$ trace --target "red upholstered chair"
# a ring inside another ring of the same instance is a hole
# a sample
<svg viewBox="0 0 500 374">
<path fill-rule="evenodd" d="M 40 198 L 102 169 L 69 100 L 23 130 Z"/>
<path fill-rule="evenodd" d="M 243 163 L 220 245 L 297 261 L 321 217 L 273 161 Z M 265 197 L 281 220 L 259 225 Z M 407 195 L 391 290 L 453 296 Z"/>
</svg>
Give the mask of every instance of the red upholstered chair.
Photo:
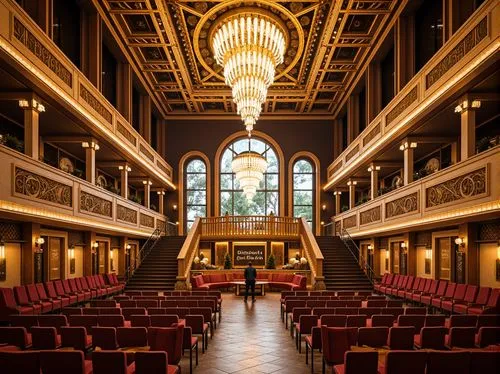
<svg viewBox="0 0 500 374">
<path fill-rule="evenodd" d="M 314 308 L 318 308 L 325 307 L 326 305 L 326 300 L 307 300 L 306 303 L 306 307 Z"/>
<path fill-rule="evenodd" d="M 477 329 L 481 328 L 482 327 L 493 327 L 500 326 L 500 315 L 490 314 L 483 314 L 477 316 Z"/>
<path fill-rule="evenodd" d="M 31 335 L 28 335 L 26 328 L 22 327 L 0 327 L 0 344 L 4 344 L 11 345 L 18 347 L 23 350 L 31 347 Z"/>
<path fill-rule="evenodd" d="M 98 347 L 102 350 L 116 350 L 118 347 L 118 343 L 116 333 L 116 328 L 112 327 L 94 327 L 92 333 L 92 345 L 95 351 L 96 347 Z"/>
<path fill-rule="evenodd" d="M 486 346 L 496 345 L 500 344 L 500 327 L 481 327 L 480 329 L 479 327 L 479 332 L 477 338 L 477 346 L 481 348 L 488 347 Z"/>
<path fill-rule="evenodd" d="M 0 366 L 3 374 L 40 374 L 40 353 L 37 351 L 11 351 L 7 352 L 3 351 L 0 354 Z"/>
<path fill-rule="evenodd" d="M 117 307 L 99 307 L 95 308 L 98 310 L 98 315 L 121 315 L 121 308 Z"/>
<path fill-rule="evenodd" d="M 467 286 L 464 298 L 461 300 L 454 300 L 453 309 L 452 307 L 452 312 L 456 313 L 460 313 L 464 314 L 468 306 L 473 304 L 476 299 L 476 298 L 478 291 L 478 287 L 474 285 L 467 285 Z"/>
<path fill-rule="evenodd" d="M 388 274 L 389 273 L 385 273 L 382 277 L 380 281 L 375 283 L 374 286 L 374 290 L 375 292 L 379 292 L 381 286 L 384 285 L 387 280 Z"/>
<path fill-rule="evenodd" d="M 31 333 L 31 329 L 32 327 L 39 326 L 38 321 L 38 316 L 28 315 L 13 315 L 9 317 L 11 327 L 24 327 L 28 333 Z"/>
<path fill-rule="evenodd" d="M 411 301 L 416 302 L 414 303 L 419 303 L 422 295 L 429 292 L 432 285 L 433 280 L 431 279 L 426 279 L 424 285 L 423 289 L 420 291 L 414 291 L 412 292 Z"/>
<path fill-rule="evenodd" d="M 344 358 L 344 364 L 336 365 L 334 367 L 334 372 L 337 374 L 378 374 L 378 353 L 374 351 L 373 352 L 369 351 L 365 352 L 361 351 L 346 351 Z"/>
<path fill-rule="evenodd" d="M 136 347 L 144 347 L 148 345 L 147 336 L 147 329 L 144 327 L 118 327 L 116 330 L 116 335 L 119 348 Z"/>
<path fill-rule="evenodd" d="M 470 351 L 470 374 L 475 374 L 494 373 L 498 372 L 499 365 L 500 361 L 500 352 L 496 351 Z"/>
<path fill-rule="evenodd" d="M 387 273 L 383 275 L 386 276 L 385 281 L 383 281 L 379 284 L 374 286 L 374 290 L 377 292 L 384 294 L 387 287 L 392 284 L 394 276 L 394 274 L 387 274 Z"/>
<path fill-rule="evenodd" d="M 489 296 L 491 292 L 491 288 L 487 287 L 480 287 L 478 291 L 476 299 L 471 301 L 470 298 L 472 291 L 468 290 L 465 298 L 463 303 L 457 303 L 454 305 L 453 312 L 461 314 L 467 314 L 468 308 L 473 307 L 481 307 L 486 305 L 488 301 Z"/>
<path fill-rule="evenodd" d="M 18 305 L 22 307 L 25 307 L 32 308 L 32 314 L 40 314 L 42 310 L 42 306 L 38 304 L 34 304 L 29 300 L 27 292 L 25 287 L 23 286 L 17 286 L 13 288 L 15 297 Z"/>
<path fill-rule="evenodd" d="M 306 305 L 306 300 L 286 300 L 285 302 L 285 306 L 283 310 L 282 319 L 285 323 L 285 327 L 288 328 L 288 323 L 289 317 L 295 307 L 305 307 Z"/>
<path fill-rule="evenodd" d="M 358 311 L 360 315 L 366 315 L 367 317 L 367 318 L 371 319 L 373 315 L 377 315 L 381 313 L 381 310 L 384 308 L 376 307 L 361 307 L 363 308 L 359 308 Z"/>
<path fill-rule="evenodd" d="M 88 334 L 92 335 L 93 333 L 93 329 L 98 326 L 97 321 L 97 316 L 95 315 L 70 315 L 69 318 L 69 322 L 70 326 L 80 326 L 85 327 Z"/>
<path fill-rule="evenodd" d="M 466 351 L 448 351 L 450 352 L 442 351 L 429 351 L 427 355 L 427 359 L 426 374 L 441 374 L 445 373 L 462 374 L 469 374 L 470 366 L 470 353 Z"/>
<path fill-rule="evenodd" d="M 456 289 L 457 285 L 457 284 L 453 282 L 449 282 L 447 285 L 444 295 L 437 295 L 431 299 L 431 306 L 440 309 L 441 307 L 442 300 L 448 300 L 452 299 Z"/>
<path fill-rule="evenodd" d="M 99 308 L 93 307 L 89 307 L 87 308 L 82 308 L 81 310 L 83 315 L 99 315 Z"/>
<path fill-rule="evenodd" d="M 89 284 L 86 277 L 79 277 L 81 278 L 77 278 L 77 285 L 80 284 L 81 288 L 81 290 L 85 291 L 90 292 L 91 296 L 91 299 L 94 299 L 98 297 L 98 293 L 97 290 L 93 289 Z"/>
<path fill-rule="evenodd" d="M 198 349 L 198 339 L 197 337 L 193 337 L 191 327 L 185 327 L 184 330 L 183 336 L 183 340 L 182 355 L 184 355 L 184 351 L 187 350 L 189 351 L 190 369 L 190 374 L 192 373 L 193 367 L 192 363 L 193 359 L 193 351 L 195 351 L 196 359 L 196 366 L 198 366 L 198 358 L 199 354 Z"/>
<path fill-rule="evenodd" d="M 405 327 L 391 327 L 389 330 L 388 345 L 391 350 L 413 350 L 415 328 L 412 326 L 407 326 Z"/>
<path fill-rule="evenodd" d="M 85 327 L 61 327 L 60 335 L 61 337 L 61 347 L 68 347 L 85 352 L 89 350 L 92 346 L 92 337 L 87 334 Z"/>
<path fill-rule="evenodd" d="M 486 305 L 476 305 L 470 306 L 467 310 L 468 314 L 500 314 L 500 289 L 496 288 L 492 290 L 492 291 L 489 297 L 488 301 Z"/>
<path fill-rule="evenodd" d="M 405 315 L 426 315 L 427 313 L 427 309 L 424 307 L 408 307 L 406 308 L 405 309 Z"/>
<path fill-rule="evenodd" d="M 185 320 L 185 325 L 191 327 L 194 336 L 201 336 L 202 340 L 202 352 L 203 354 L 207 348 L 208 350 L 208 333 L 209 329 L 208 324 L 204 322 L 204 317 L 201 315 L 186 315 Z"/>
<path fill-rule="evenodd" d="M 151 326 L 154 327 L 170 327 L 173 325 L 171 324 L 176 324 L 180 321 L 177 315 L 169 314 L 165 314 L 163 315 L 151 315 L 150 318 Z"/>
<path fill-rule="evenodd" d="M 394 320 L 398 320 L 397 319 L 399 316 L 404 314 L 404 308 L 402 307 L 388 307 L 386 308 L 381 310 L 381 314 L 385 314 L 388 315 L 390 314 L 394 316 Z"/>
<path fill-rule="evenodd" d="M 389 314 L 376 314 L 372 316 L 371 321 L 371 326 L 374 327 L 393 327 L 395 319 L 393 315 Z"/>
<path fill-rule="evenodd" d="M 35 288 L 38 295 L 39 300 L 42 302 L 47 302 L 51 303 L 51 310 L 54 311 L 59 311 L 62 307 L 62 302 L 56 298 L 52 298 L 47 295 L 45 288 L 43 283 L 37 283 L 36 285 L 35 283 Z"/>
<path fill-rule="evenodd" d="M 365 315 L 348 315 L 347 318 L 346 323 L 346 327 L 366 327 L 367 323 L 367 316 Z"/>
<path fill-rule="evenodd" d="M 97 323 L 99 327 L 124 327 L 125 325 L 125 321 L 124 316 L 120 315 L 98 315 L 97 318 Z M 130 326 L 130 323 L 127 325 Z"/>
<path fill-rule="evenodd" d="M 122 314 L 125 320 L 129 321 L 131 315 L 146 315 L 146 308 L 137 308 L 139 307 L 133 308 L 123 308 L 122 306 Z"/>
<path fill-rule="evenodd" d="M 441 302 L 441 309 L 442 309 L 451 313 L 453 308 L 453 305 L 455 302 L 462 301 L 465 296 L 466 291 L 467 289 L 467 285 L 465 284 L 457 284 L 455 291 L 452 297 L 445 297 Z"/>
<path fill-rule="evenodd" d="M 387 300 L 367 300 L 367 307 L 386 307 L 387 305 Z"/>
<path fill-rule="evenodd" d="M 42 327 L 55 327 L 57 331 L 58 335 L 59 334 L 62 327 L 64 327 L 68 326 L 67 316 L 63 315 L 41 315 L 39 316 L 38 317 L 38 325 Z"/>
<path fill-rule="evenodd" d="M 158 300 L 137 300 L 136 302 L 136 306 L 138 307 L 149 308 L 158 307 L 159 305 Z"/>
<path fill-rule="evenodd" d="M 303 315 L 311 315 L 312 309 L 307 307 L 300 307 L 296 308 L 293 308 L 292 312 L 290 315 L 290 333 L 293 338 L 294 335 L 294 330 L 299 322 L 300 316 Z"/>
<path fill-rule="evenodd" d="M 32 340 L 32 349 L 39 350 L 53 350 L 58 349 L 61 345 L 60 337 L 57 335 L 57 331 L 55 327 L 42 327 L 36 326 L 31 328 Z"/>
<path fill-rule="evenodd" d="M 400 287 L 403 281 L 403 276 L 399 274 L 396 274 L 391 285 L 388 285 L 385 289 L 384 293 L 388 295 L 392 295 L 392 291 L 395 289 L 399 289 L 397 288 Z"/>
<path fill-rule="evenodd" d="M 417 348 L 422 349 L 429 349 L 442 350 L 446 349 L 446 335 L 448 331 L 445 327 L 423 327 L 420 331 L 420 335 L 416 335 L 414 338 L 414 344 Z"/>
<path fill-rule="evenodd" d="M 41 313 L 47 313 L 52 311 L 52 304 L 50 301 L 46 300 L 41 300 L 38 294 L 37 289 L 35 284 L 30 284 L 25 286 L 26 291 L 30 302 L 34 305 L 39 305 L 41 308 Z"/>
<path fill-rule="evenodd" d="M 446 326 L 446 327 L 450 328 L 455 327 L 476 327 L 478 318 L 476 315 L 452 315 L 448 320 Z"/>
<path fill-rule="evenodd" d="M 150 351 L 148 352 L 139 352 L 135 353 L 135 374 L 147 374 L 156 373 L 175 374 L 180 373 L 179 367 L 172 365 L 168 365 L 168 356 L 166 352 L 156 351 Z"/>
<path fill-rule="evenodd" d="M 117 351 L 98 351 L 92 353 L 92 362 L 93 374 L 133 374 L 135 371 L 135 365 L 133 364 L 127 367 L 127 358 L 125 352 Z"/>
<path fill-rule="evenodd" d="M 296 343 L 296 347 L 301 354 L 302 338 L 304 336 L 310 335 L 313 327 L 317 326 L 318 322 L 318 316 L 314 315 L 300 315 L 299 322 L 296 326 L 296 332 L 295 337 Z"/>
<path fill-rule="evenodd" d="M 78 292 L 83 292 L 86 301 L 90 300 L 96 297 L 96 292 L 89 289 L 83 285 L 82 279 L 85 279 L 82 277 L 80 278 L 75 278 L 75 281 Z"/>
<path fill-rule="evenodd" d="M 91 291 L 95 291 L 97 299 L 98 298 L 104 296 L 105 296 L 105 292 L 101 288 L 97 286 L 93 277 L 93 276 L 88 275 L 90 276 L 85 276 L 85 280 L 87 283 Z"/>
<path fill-rule="evenodd" d="M 124 300 L 120 302 L 120 307 L 123 308 L 133 308 L 137 307 L 137 300 Z"/>
<path fill-rule="evenodd" d="M 407 276 L 407 280 L 405 285 L 404 288 L 399 289 L 396 294 L 393 295 L 404 299 L 407 291 L 411 291 L 414 283 L 415 281 L 415 277 L 413 276 Z"/>
<path fill-rule="evenodd" d="M 43 374 L 56 374 L 73 373 L 92 374 L 92 362 L 85 360 L 84 353 L 81 351 L 45 351 L 40 353 L 40 366 Z"/>
<path fill-rule="evenodd" d="M 15 299 L 14 293 L 11 288 L 0 288 L 0 322 L 6 322 L 9 320 L 9 316 L 13 314 L 32 315 L 34 310 L 31 306 L 24 306 L 18 305 Z"/>
<path fill-rule="evenodd" d="M 82 315 L 82 308 L 72 307 L 66 307 L 68 308 L 64 308 L 61 313 L 66 316 L 68 317 L 71 315 Z"/>
<path fill-rule="evenodd" d="M 70 300 L 71 298 L 71 296 L 76 296 L 76 303 L 83 303 L 84 301 L 84 295 L 83 293 L 79 293 L 75 291 L 72 290 L 70 283 L 68 279 L 64 279 L 66 280 L 62 280 L 62 283 L 64 291 L 66 295 L 70 295 Z"/>
<path fill-rule="evenodd" d="M 146 327 L 146 328 L 151 326 L 151 320 L 149 315 L 131 315 L 130 317 L 130 321 L 131 327 Z"/>
<path fill-rule="evenodd" d="M 403 373 L 408 374 L 425 374 L 426 363 L 427 359 L 427 351 L 410 351 L 392 350 L 387 352 L 386 359 L 384 367 L 385 371 L 385 374 L 399 374 Z M 383 369 L 382 372 L 384 374 Z"/>
<path fill-rule="evenodd" d="M 443 296 L 445 294 L 447 286 L 447 281 L 445 280 L 439 280 L 438 283 L 436 291 L 437 292 L 431 293 L 430 290 L 428 294 L 422 294 L 420 300 L 421 303 L 428 306 L 431 306 L 433 297 L 434 298 L 439 298 Z"/>
<path fill-rule="evenodd" d="M 306 336 L 305 338 L 306 352 L 306 366 L 308 363 L 309 351 L 310 349 L 311 355 L 311 374 L 315 373 L 314 372 L 314 351 L 315 349 L 320 350 L 322 349 L 321 340 L 321 327 L 313 327 L 311 331 L 311 334 Z"/>
<path fill-rule="evenodd" d="M 430 314 L 425 316 L 425 322 L 424 326 L 427 327 L 434 327 L 436 326 L 441 327 L 445 327 L 446 317 L 445 315 L 441 315 L 437 314 L 433 315 L 434 314 Z"/>
<path fill-rule="evenodd" d="M 215 313 L 213 313 L 211 308 L 205 307 L 194 307 L 189 309 L 189 314 L 196 315 L 203 315 L 205 323 L 208 323 L 210 330 L 210 334 L 211 338 L 213 338 L 214 332 L 214 330 L 216 326 L 216 318 Z"/>
<path fill-rule="evenodd" d="M 69 305 L 75 304 L 79 301 L 76 295 L 67 294 L 64 287 L 63 283 L 61 280 L 57 280 L 53 283 L 58 296 L 69 299 Z M 63 305 L 64 307 L 64 302 Z"/>
<path fill-rule="evenodd" d="M 61 307 L 65 307 L 69 305 L 70 303 L 70 298 L 65 296 L 64 297 L 64 291 L 62 287 L 62 292 L 61 296 L 56 290 L 54 282 L 50 281 L 50 282 L 44 282 L 45 288 L 49 297 L 54 300 L 59 300 L 61 303 Z"/>
<path fill-rule="evenodd" d="M 403 327 L 406 326 L 413 326 L 415 329 L 415 331 L 420 331 L 421 328 L 424 327 L 425 323 L 425 315 L 401 315 L 398 317 L 397 326 Z"/>
<path fill-rule="evenodd" d="M 360 300 L 346 300 L 346 307 L 351 308 L 360 308 L 362 305 L 362 301 Z"/>
<path fill-rule="evenodd" d="M 346 326 L 347 316 L 345 315 L 325 314 L 320 317 L 320 326 L 335 327 L 344 327 Z"/>
<path fill-rule="evenodd" d="M 473 327 L 454 327 L 449 330 L 449 335 L 447 336 L 446 343 L 447 347 L 452 348 L 458 347 L 461 348 L 475 348 L 475 337 L 476 329 Z"/>
<path fill-rule="evenodd" d="M 344 353 L 349 350 L 351 346 L 356 344 L 357 340 L 357 336 L 358 328 L 340 328 L 321 326 L 322 345 L 323 353 L 323 374 L 327 365 L 328 367 L 343 363 L 344 359 Z"/>
<path fill-rule="evenodd" d="M 343 308 L 335 308 L 335 314 L 344 315 L 355 315 L 359 313 L 359 308 L 345 307 Z"/>
<path fill-rule="evenodd" d="M 117 305 L 116 300 L 92 300 L 90 304 L 92 308 L 93 307 L 101 307 L 99 308 L 106 307 L 117 307 Z M 121 306 L 123 307 L 122 304 Z"/>
<path fill-rule="evenodd" d="M 397 296 L 399 291 L 401 290 L 405 290 L 408 282 L 410 278 L 410 276 L 405 275 L 401 275 L 398 284 L 394 287 L 391 288 L 390 293 L 393 296 Z"/>
<path fill-rule="evenodd" d="M 160 328 L 150 327 L 148 330 L 148 341 L 151 351 L 163 351 L 167 352 L 169 365 L 178 365 L 182 357 L 183 340 L 184 332 L 184 326 L 180 324 L 176 326 L 168 328 Z"/>
<path fill-rule="evenodd" d="M 66 281 L 69 284 L 71 293 L 76 294 L 79 301 L 80 302 L 82 302 L 87 301 L 91 299 L 91 292 L 86 291 L 79 289 L 76 283 L 76 279 L 72 278 Z"/>
<path fill-rule="evenodd" d="M 358 346 L 380 347 L 385 346 L 387 342 L 389 331 L 389 327 L 361 327 L 358 331 Z"/>
<path fill-rule="evenodd" d="M 150 315 L 161 315 L 166 314 L 166 312 L 165 308 L 161 307 L 157 308 L 148 308 L 147 310 L 147 314 Z"/>
<path fill-rule="evenodd" d="M 331 308 L 341 308 L 346 307 L 346 300 L 328 300 L 326 304 L 326 307 Z"/>
<path fill-rule="evenodd" d="M 387 307 L 395 307 L 402 308 L 403 306 L 403 300 L 387 300 Z"/>
</svg>

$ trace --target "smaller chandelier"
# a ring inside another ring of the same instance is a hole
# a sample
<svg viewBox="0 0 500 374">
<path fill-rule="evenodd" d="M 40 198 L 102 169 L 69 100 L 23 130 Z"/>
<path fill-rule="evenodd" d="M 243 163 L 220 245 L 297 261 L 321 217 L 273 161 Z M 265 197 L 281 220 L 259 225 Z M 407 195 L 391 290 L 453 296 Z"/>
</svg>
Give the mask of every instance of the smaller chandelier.
<svg viewBox="0 0 500 374">
<path fill-rule="evenodd" d="M 232 169 L 243 190 L 243 193 L 250 202 L 256 194 L 259 184 L 263 179 L 265 170 L 266 172 L 268 165 L 267 161 L 261 154 L 251 151 L 246 151 L 235 156 L 232 162 Z"/>
</svg>

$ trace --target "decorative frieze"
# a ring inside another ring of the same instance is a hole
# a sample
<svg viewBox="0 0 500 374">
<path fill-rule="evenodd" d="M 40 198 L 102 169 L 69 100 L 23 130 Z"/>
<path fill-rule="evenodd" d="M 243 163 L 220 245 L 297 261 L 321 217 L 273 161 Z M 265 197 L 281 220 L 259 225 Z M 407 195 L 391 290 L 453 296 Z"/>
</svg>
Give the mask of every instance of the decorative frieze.
<svg viewBox="0 0 500 374">
<path fill-rule="evenodd" d="M 167 176 L 171 177 L 171 173 L 169 169 L 167 167 L 157 160 L 157 164 L 156 162 L 158 168 L 164 172 Z"/>
<path fill-rule="evenodd" d="M 156 228 L 160 229 L 161 231 L 165 231 L 165 221 L 158 219 L 156 221 Z"/>
<path fill-rule="evenodd" d="M 363 146 L 365 146 L 374 138 L 381 132 L 381 125 L 379 121 L 376 126 L 371 130 L 368 133 L 363 139 Z"/>
<path fill-rule="evenodd" d="M 22 227 L 20 223 L 8 222 L 0 222 L 0 238 L 6 241 L 18 241 L 22 240 Z"/>
<path fill-rule="evenodd" d="M 140 225 L 152 228 L 154 228 L 154 217 L 141 213 L 140 216 Z"/>
<path fill-rule="evenodd" d="M 130 208 L 118 204 L 117 207 L 117 220 L 130 223 L 133 224 L 137 224 L 137 211 L 134 210 Z"/>
<path fill-rule="evenodd" d="M 404 98 L 399 101 L 397 105 L 386 115 L 386 127 L 390 124 L 401 114 L 412 104 L 417 100 L 417 93 L 418 85 L 416 85 Z"/>
<path fill-rule="evenodd" d="M 428 208 L 469 198 L 482 194 L 486 192 L 486 168 L 485 167 L 433 186 L 426 189 L 426 207 Z"/>
<path fill-rule="evenodd" d="M 64 82 L 67 86 L 72 87 L 72 73 L 40 42 L 21 22 L 17 17 L 14 17 L 14 25 L 13 36 L 17 39 L 27 48 L 46 66 Z"/>
<path fill-rule="evenodd" d="M 348 152 L 345 158 L 346 163 L 347 162 L 353 158 L 359 151 L 359 144 L 357 144 L 352 150 Z"/>
<path fill-rule="evenodd" d="M 140 152 L 146 156 L 151 162 L 154 162 L 154 155 L 142 144 L 140 144 Z"/>
<path fill-rule="evenodd" d="M 360 212 L 360 225 L 363 225 L 371 223 L 380 221 L 381 219 L 381 206 L 377 206 L 372 208 L 365 211 Z"/>
<path fill-rule="evenodd" d="M 88 103 L 90 107 L 109 123 L 112 123 L 112 113 L 107 109 L 105 107 L 83 84 L 80 84 L 80 96 L 84 101 Z"/>
<path fill-rule="evenodd" d="M 71 186 L 66 185 L 35 173 L 16 167 L 15 170 L 15 192 L 32 198 L 46 201 L 68 207 L 72 207 L 72 190 Z"/>
<path fill-rule="evenodd" d="M 112 202 L 84 191 L 80 191 L 80 211 L 92 213 L 108 217 L 112 217 Z"/>
<path fill-rule="evenodd" d="M 429 72 L 426 76 L 426 87 L 429 88 L 434 84 L 445 74 L 471 51 L 482 40 L 487 36 L 487 19 L 485 16 L 474 29 L 470 32 Z"/>
<path fill-rule="evenodd" d="M 332 177 L 335 173 L 341 169 L 343 164 L 342 160 L 339 162 L 330 169 L 329 173 L 329 177 Z"/>
<path fill-rule="evenodd" d="M 137 141 L 133 134 L 122 124 L 118 121 L 117 122 L 117 131 L 122 135 L 126 138 L 125 139 L 135 146 L 136 146 L 136 141 Z"/>
<path fill-rule="evenodd" d="M 385 214 L 386 218 L 390 218 L 401 215 L 413 212 L 418 210 L 418 194 L 419 193 L 415 192 L 411 194 L 394 200 L 386 203 L 385 208 Z"/>
<path fill-rule="evenodd" d="M 356 227 L 357 223 L 357 219 L 356 215 L 351 215 L 351 216 L 344 218 L 342 224 L 344 229 L 348 229 L 354 227 Z"/>
</svg>

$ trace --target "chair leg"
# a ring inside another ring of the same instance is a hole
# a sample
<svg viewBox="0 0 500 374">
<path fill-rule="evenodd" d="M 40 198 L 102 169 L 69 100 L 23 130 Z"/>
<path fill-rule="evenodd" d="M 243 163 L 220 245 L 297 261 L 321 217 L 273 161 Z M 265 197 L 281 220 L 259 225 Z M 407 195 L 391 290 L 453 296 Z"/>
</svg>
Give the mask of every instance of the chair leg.
<svg viewBox="0 0 500 374">
<path fill-rule="evenodd" d="M 305 345 L 306 351 L 306 365 L 308 365 L 308 358 L 309 354 L 308 350 L 308 346 L 307 341 Z"/>
<path fill-rule="evenodd" d="M 190 362 L 190 374 L 192 374 L 193 367 L 192 366 L 192 358 L 193 360 L 192 353 L 192 347 L 190 350 L 189 360 Z"/>
<path fill-rule="evenodd" d="M 325 374 L 325 361 L 323 358 L 322 363 L 322 374 Z"/>
<path fill-rule="evenodd" d="M 301 353 L 301 349 L 302 343 L 301 345 L 302 341 L 302 336 L 300 332 L 298 335 L 298 345 L 299 353 Z"/>
<path fill-rule="evenodd" d="M 312 346 L 311 347 L 311 374 L 314 374 L 314 356 L 313 354 L 314 350 Z"/>
<path fill-rule="evenodd" d="M 206 352 L 205 351 L 205 335 L 206 334 L 202 333 L 202 353 Z"/>
<path fill-rule="evenodd" d="M 196 362 L 196 366 L 198 366 L 198 360 L 199 352 L 198 341 L 196 342 L 196 346 L 195 350 L 196 348 L 195 354 Z"/>
</svg>

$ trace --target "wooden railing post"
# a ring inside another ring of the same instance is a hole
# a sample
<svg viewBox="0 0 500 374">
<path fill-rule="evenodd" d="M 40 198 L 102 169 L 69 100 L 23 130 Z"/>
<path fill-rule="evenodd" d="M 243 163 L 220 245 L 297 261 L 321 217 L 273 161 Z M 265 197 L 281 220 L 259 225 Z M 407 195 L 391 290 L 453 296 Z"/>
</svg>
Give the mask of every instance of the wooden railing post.
<svg viewBox="0 0 500 374">
<path fill-rule="evenodd" d="M 324 282 L 323 269 L 323 262 L 324 258 L 309 225 L 304 217 L 302 217 L 299 222 L 299 231 L 301 243 L 304 249 L 304 252 L 309 263 L 311 271 L 312 283 L 314 290 L 323 290 L 327 288 Z"/>
</svg>

